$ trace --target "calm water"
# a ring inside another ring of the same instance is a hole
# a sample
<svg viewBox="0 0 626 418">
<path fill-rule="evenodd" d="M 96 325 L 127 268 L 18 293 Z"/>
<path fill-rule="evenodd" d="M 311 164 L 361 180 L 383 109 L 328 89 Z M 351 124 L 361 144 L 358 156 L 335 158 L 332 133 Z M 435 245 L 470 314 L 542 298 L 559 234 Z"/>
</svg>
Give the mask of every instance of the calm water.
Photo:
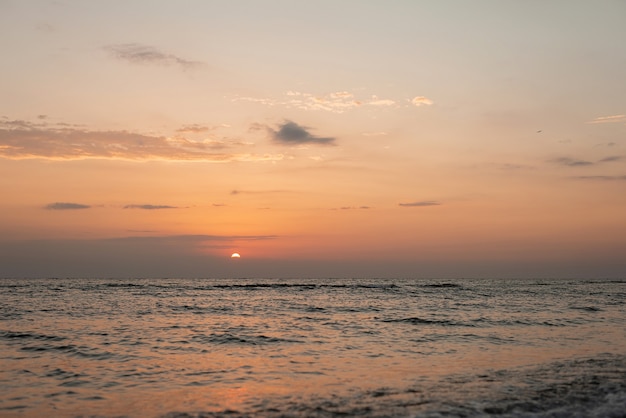
<svg viewBox="0 0 626 418">
<path fill-rule="evenodd" d="M 286 280 L 130 279 L 126 280 L 48 279 L 44 280 L 0 279 L 0 417 L 175 417 L 252 416 L 273 417 L 390 416 L 394 417 L 485 416 L 546 417 L 559 416 L 625 417 L 626 407 L 626 280 L 502 280 Z"/>
</svg>

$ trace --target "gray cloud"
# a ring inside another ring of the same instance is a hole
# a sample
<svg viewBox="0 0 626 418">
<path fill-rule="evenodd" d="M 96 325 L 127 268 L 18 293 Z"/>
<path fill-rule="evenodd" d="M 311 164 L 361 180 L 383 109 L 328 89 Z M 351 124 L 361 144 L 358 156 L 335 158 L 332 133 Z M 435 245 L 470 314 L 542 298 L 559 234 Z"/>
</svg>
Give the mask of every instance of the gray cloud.
<svg viewBox="0 0 626 418">
<path fill-rule="evenodd" d="M 151 46 L 134 43 L 128 43 L 124 44 L 109 45 L 104 47 L 104 49 L 118 59 L 137 64 L 173 65 L 182 67 L 184 69 L 189 69 L 203 65 L 202 62 L 183 59 L 175 55 L 166 53 Z"/>
<path fill-rule="evenodd" d="M 549 161 L 558 164 L 572 167 L 581 166 L 587 166 L 592 165 L 595 163 L 589 161 L 569 158 L 570 157 L 559 157 L 561 158 L 556 158 Z"/>
<path fill-rule="evenodd" d="M 38 158 L 57 160 L 76 160 L 94 158 L 103 159 L 193 161 L 223 162 L 234 161 L 260 161 L 281 160 L 283 155 L 218 152 L 219 150 L 235 146 L 241 147 L 246 145 L 235 141 L 194 141 L 181 136 L 171 137 L 141 134 L 124 131 L 93 131 L 81 127 L 64 124 L 49 125 L 44 122 L 33 123 L 21 120 L 0 120 L 0 157 L 14 160 Z"/>
<path fill-rule="evenodd" d="M 51 203 L 45 206 L 44 205 L 44 209 L 51 210 L 68 210 L 87 209 L 91 207 L 92 206 L 77 203 L 61 202 L 54 202 L 56 203 Z"/>
<path fill-rule="evenodd" d="M 573 177 L 574 179 L 585 180 L 611 181 L 622 181 L 626 180 L 626 175 L 619 176 L 597 175 L 592 175 L 590 176 L 579 176 Z"/>
<path fill-rule="evenodd" d="M 623 160 L 623 157 L 621 156 L 609 156 L 601 159 L 599 162 L 613 162 Z"/>
<path fill-rule="evenodd" d="M 414 202 L 404 203 L 399 203 L 399 206 L 406 207 L 417 207 L 436 206 L 441 205 L 441 203 L 436 201 L 418 201 Z"/>
<path fill-rule="evenodd" d="M 286 120 L 284 123 L 279 125 L 277 130 L 270 128 L 268 128 L 273 140 L 279 143 L 291 145 L 310 144 L 314 144 L 333 145 L 336 139 L 332 137 L 319 137 L 312 135 L 309 131 L 310 128 L 302 126 L 292 121 Z"/>
<path fill-rule="evenodd" d="M 76 239 L 0 241 L 0 277 L 184 277 L 230 277 L 234 274 L 229 256 L 235 246 L 242 242 L 252 242 L 278 239 L 276 235 L 160 235 L 138 236 L 126 236 L 104 239 Z M 254 272 L 243 273 L 237 270 L 243 276 Z"/>
<path fill-rule="evenodd" d="M 140 209 L 149 210 L 168 209 L 174 209 L 178 208 L 177 206 L 161 205 L 144 204 L 140 205 L 133 204 L 124 206 L 124 209 Z"/>
<path fill-rule="evenodd" d="M 565 166 L 574 167 L 585 166 L 589 166 L 602 163 L 613 162 L 623 160 L 624 157 L 620 156 L 609 156 L 599 160 L 595 162 L 586 160 L 575 159 L 567 157 L 561 157 L 550 160 L 550 162 Z"/>
</svg>

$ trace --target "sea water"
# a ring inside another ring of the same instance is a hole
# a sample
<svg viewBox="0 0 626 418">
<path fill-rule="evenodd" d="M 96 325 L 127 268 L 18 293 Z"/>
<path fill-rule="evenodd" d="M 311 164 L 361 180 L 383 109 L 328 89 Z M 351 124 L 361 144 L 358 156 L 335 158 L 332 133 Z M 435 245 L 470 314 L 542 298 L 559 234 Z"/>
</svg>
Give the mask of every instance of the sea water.
<svg viewBox="0 0 626 418">
<path fill-rule="evenodd" d="M 486 416 L 525 417 L 626 417 L 626 280 L 520 280 L 262 279 L 53 279 L 0 279 L 0 417 L 320 417 L 463 417 Z"/>
</svg>

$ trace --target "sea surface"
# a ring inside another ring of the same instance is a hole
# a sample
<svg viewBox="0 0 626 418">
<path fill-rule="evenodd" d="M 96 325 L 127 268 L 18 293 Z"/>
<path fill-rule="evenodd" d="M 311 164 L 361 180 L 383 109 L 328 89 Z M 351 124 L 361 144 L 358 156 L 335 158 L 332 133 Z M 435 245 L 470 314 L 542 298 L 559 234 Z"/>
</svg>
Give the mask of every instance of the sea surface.
<svg viewBox="0 0 626 418">
<path fill-rule="evenodd" d="M 0 417 L 415 417 L 626 417 L 626 280 L 460 280 L 362 279 L 50 279 L 0 279 Z"/>
</svg>

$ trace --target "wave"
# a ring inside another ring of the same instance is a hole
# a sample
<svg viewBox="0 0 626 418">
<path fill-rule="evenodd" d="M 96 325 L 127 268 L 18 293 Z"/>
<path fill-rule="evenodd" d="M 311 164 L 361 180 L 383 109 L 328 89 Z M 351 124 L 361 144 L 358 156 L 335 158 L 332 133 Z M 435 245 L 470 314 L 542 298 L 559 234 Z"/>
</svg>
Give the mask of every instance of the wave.
<svg viewBox="0 0 626 418">
<path fill-rule="evenodd" d="M 406 323 L 414 325 L 430 325 L 453 326 L 461 326 L 472 327 L 477 326 L 471 323 L 449 320 L 438 320 L 428 319 L 417 317 L 409 317 L 407 318 L 383 319 L 382 322 L 391 323 Z"/>
<path fill-rule="evenodd" d="M 505 319 L 494 319 L 483 317 L 467 320 L 441 319 L 430 319 L 419 317 L 407 317 L 405 318 L 394 318 L 380 319 L 381 322 L 390 323 L 401 323 L 413 325 L 434 326 L 463 327 L 502 327 L 529 326 L 552 327 L 563 327 L 573 325 L 579 325 L 585 322 L 583 319 L 569 319 L 537 320 L 529 318 Z"/>
<path fill-rule="evenodd" d="M 59 336 L 25 332 L 1 331 L 0 334 L 0 339 L 13 340 L 25 340 L 48 341 L 62 341 L 66 339 L 66 337 Z"/>
<path fill-rule="evenodd" d="M 263 335 L 253 335 L 237 334 L 229 332 L 223 333 L 214 333 L 207 335 L 202 334 L 191 336 L 191 341 L 205 345 L 236 345 L 251 346 L 276 344 L 293 343 L 302 343 L 303 341 L 292 339 L 288 339 Z"/>
</svg>

